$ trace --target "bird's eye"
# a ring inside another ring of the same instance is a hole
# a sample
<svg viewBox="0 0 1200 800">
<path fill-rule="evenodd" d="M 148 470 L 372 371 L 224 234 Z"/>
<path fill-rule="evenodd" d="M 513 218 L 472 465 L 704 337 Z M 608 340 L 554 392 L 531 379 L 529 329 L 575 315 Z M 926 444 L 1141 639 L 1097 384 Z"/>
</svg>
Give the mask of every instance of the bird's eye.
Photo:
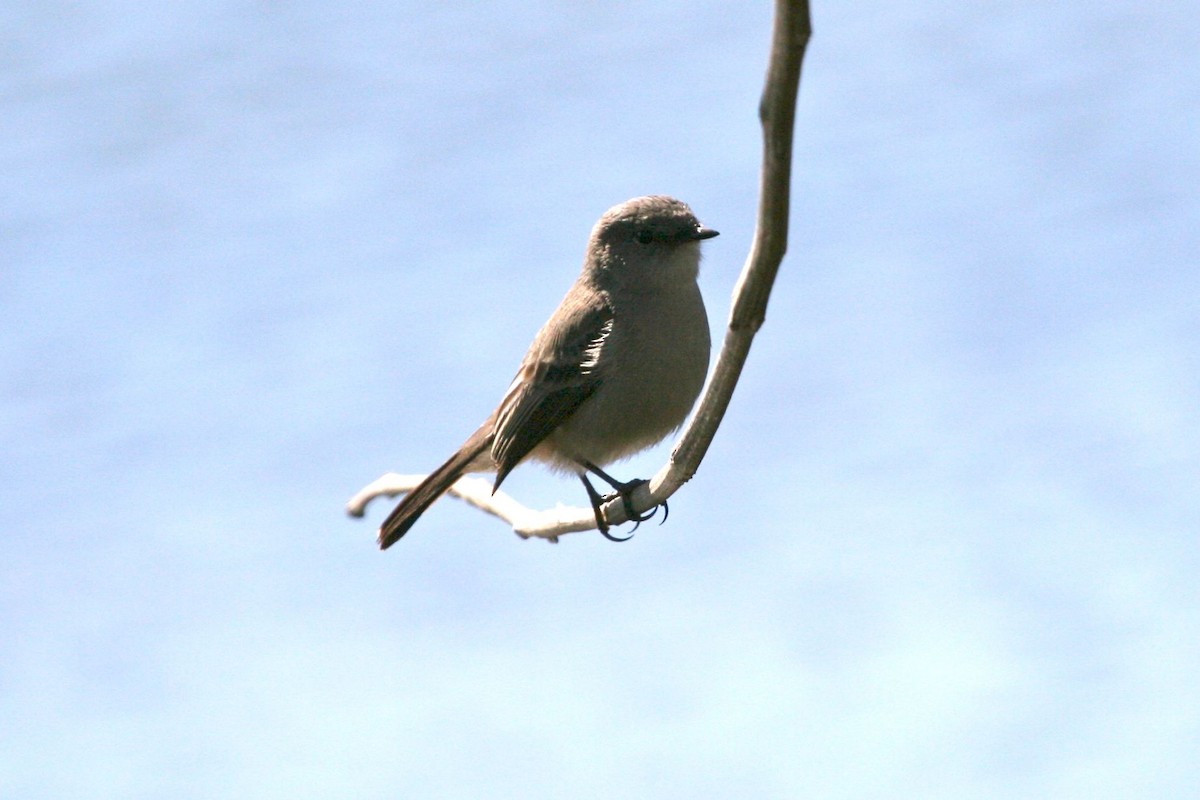
<svg viewBox="0 0 1200 800">
<path fill-rule="evenodd" d="M 648 230 L 644 230 L 639 232 L 636 236 L 637 241 L 642 244 L 649 244 L 654 240 L 654 236 L 652 232 Z"/>
</svg>

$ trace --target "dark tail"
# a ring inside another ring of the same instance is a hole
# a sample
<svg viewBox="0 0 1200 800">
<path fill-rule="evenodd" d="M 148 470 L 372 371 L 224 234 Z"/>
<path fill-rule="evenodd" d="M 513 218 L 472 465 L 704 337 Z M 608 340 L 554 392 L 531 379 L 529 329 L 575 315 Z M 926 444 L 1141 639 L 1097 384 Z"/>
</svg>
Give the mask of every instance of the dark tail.
<svg viewBox="0 0 1200 800">
<path fill-rule="evenodd" d="M 429 507 L 447 491 L 461 477 L 466 473 L 477 457 L 490 448 L 493 436 L 492 424 L 485 424 L 449 459 L 403 498 L 381 525 L 378 537 L 380 549 L 386 549 L 400 539 Z"/>
</svg>

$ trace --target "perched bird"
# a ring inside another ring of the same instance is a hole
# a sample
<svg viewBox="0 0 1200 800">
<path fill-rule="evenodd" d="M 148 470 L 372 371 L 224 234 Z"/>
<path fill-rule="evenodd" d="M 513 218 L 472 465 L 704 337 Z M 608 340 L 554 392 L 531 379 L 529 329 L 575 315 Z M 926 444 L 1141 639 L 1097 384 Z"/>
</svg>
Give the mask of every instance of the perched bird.
<svg viewBox="0 0 1200 800">
<path fill-rule="evenodd" d="M 703 386 L 708 367 L 711 343 L 706 313 L 697 282 L 701 241 L 719 233 L 703 226 L 685 203 L 665 195 L 634 198 L 605 212 L 590 234 L 581 273 L 555 312 L 536 335 L 514 379 L 496 410 L 446 462 L 403 498 L 382 524 L 377 541 L 384 550 L 404 535 L 426 509 L 467 472 L 496 472 L 493 492 L 517 464 L 531 458 L 580 476 L 602 533 L 615 541 L 601 511 L 604 500 L 588 479 L 589 472 L 607 482 L 624 501 L 628 517 L 640 522 L 653 514 L 635 517 L 629 496 L 643 481 L 618 482 L 601 468 L 656 444 L 682 424 Z"/>
</svg>

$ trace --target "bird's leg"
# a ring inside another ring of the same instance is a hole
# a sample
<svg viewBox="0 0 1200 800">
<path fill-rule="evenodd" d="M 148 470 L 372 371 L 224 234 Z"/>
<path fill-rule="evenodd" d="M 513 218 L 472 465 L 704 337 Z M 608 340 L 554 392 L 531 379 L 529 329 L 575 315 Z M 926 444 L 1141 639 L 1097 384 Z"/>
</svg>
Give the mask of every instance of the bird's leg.
<svg viewBox="0 0 1200 800">
<path fill-rule="evenodd" d="M 585 461 L 580 461 L 580 465 L 600 478 L 610 485 L 615 491 L 615 495 L 609 495 L 606 500 L 616 496 L 620 497 L 628 519 L 636 522 L 635 529 L 640 523 L 653 517 L 657 510 L 657 506 L 651 509 L 643 515 L 637 515 L 634 511 L 632 499 L 633 492 L 639 487 L 649 482 L 644 479 L 637 479 L 627 482 L 619 481 L 591 462 Z M 664 509 L 663 522 L 669 513 L 669 507 L 665 501 L 661 504 Z"/>
<path fill-rule="evenodd" d="M 604 537 L 611 541 L 618 542 L 626 541 L 633 536 L 623 538 L 614 536 L 609 533 L 609 527 L 603 516 L 602 509 L 604 499 L 596 490 L 588 479 L 586 473 L 580 473 L 580 478 L 584 485 L 593 509 L 598 529 Z"/>
</svg>

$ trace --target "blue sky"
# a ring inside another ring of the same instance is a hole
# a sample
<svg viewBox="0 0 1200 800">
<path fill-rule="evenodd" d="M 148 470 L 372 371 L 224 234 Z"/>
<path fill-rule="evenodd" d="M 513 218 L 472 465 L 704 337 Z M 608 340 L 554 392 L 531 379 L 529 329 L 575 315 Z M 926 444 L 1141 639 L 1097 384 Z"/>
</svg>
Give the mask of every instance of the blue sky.
<svg viewBox="0 0 1200 800">
<path fill-rule="evenodd" d="M 605 208 L 640 193 L 677 194 L 723 235 L 707 244 L 702 280 L 717 341 L 753 228 L 760 153 L 756 113 L 771 16 L 766 3 L 494 3 L 478 6 L 109 2 L 9 4 L 0 64 L 0 433 L 5 479 L 0 485 L 0 795 L 17 798 L 627 797 L 1176 798 L 1200 783 L 1200 550 L 1200 161 L 1195 143 L 1200 19 L 1188 4 L 819 3 L 801 92 L 790 248 L 763 328 L 725 422 L 696 478 L 672 500 L 670 521 L 618 546 L 586 533 L 554 545 L 519 540 L 494 520 L 447 500 L 387 554 L 372 543 L 385 503 L 360 522 L 342 516 L 344 500 L 380 473 L 434 468 L 496 404 L 529 340 L 575 277 L 589 228 Z M 532 505 L 584 502 L 577 483 L 526 467 L 506 485 Z M 666 447 L 617 468 L 624 476 L 653 473 Z"/>
</svg>

